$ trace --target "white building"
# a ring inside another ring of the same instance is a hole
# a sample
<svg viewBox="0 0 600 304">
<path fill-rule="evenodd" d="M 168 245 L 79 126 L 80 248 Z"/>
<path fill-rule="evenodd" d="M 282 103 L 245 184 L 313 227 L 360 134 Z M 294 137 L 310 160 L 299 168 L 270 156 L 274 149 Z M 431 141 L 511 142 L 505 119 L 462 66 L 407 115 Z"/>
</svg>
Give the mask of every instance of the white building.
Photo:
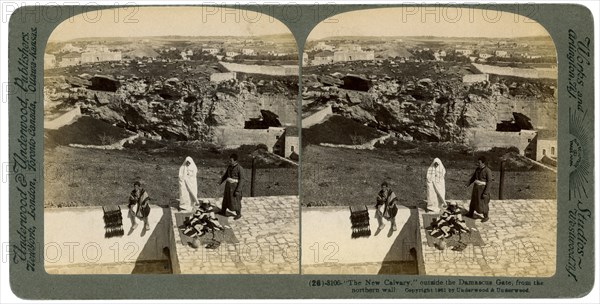
<svg viewBox="0 0 600 304">
<path fill-rule="evenodd" d="M 73 46 L 73 44 L 69 43 L 65 44 L 60 50 L 61 53 L 77 52 L 81 52 L 83 50 L 79 47 Z"/>
<path fill-rule="evenodd" d="M 464 56 L 468 56 L 472 54 L 473 54 L 473 50 L 467 49 L 456 49 L 455 52 L 460 54 Z"/>
<path fill-rule="evenodd" d="M 324 42 L 319 42 L 314 48 L 313 46 L 313 50 L 329 51 L 333 51 L 335 47 L 330 45 L 328 45 Z"/>
<path fill-rule="evenodd" d="M 56 67 L 57 64 L 55 56 L 51 54 L 44 54 L 44 68 L 47 69 Z"/>
<path fill-rule="evenodd" d="M 544 156 L 548 157 L 552 159 L 556 160 L 557 156 L 557 137 L 556 132 L 548 130 L 538 130 L 536 138 L 536 160 L 541 161 Z"/>
<path fill-rule="evenodd" d="M 227 51 L 226 54 L 227 57 L 231 57 L 232 58 L 237 56 L 241 54 L 240 53 L 233 51 Z"/>
<path fill-rule="evenodd" d="M 188 56 L 187 52 L 183 51 L 181 52 L 180 53 L 181 59 L 184 60 L 190 60 L 189 56 Z"/>
<path fill-rule="evenodd" d="M 219 49 L 215 48 L 204 48 L 203 47 L 202 52 L 208 53 L 212 55 L 216 55 L 219 51 Z"/>
<path fill-rule="evenodd" d="M 339 47 L 339 50 L 344 51 L 362 51 L 362 47 L 360 45 L 354 44 L 344 44 Z"/>
<path fill-rule="evenodd" d="M 85 52 L 107 52 L 111 51 L 108 49 L 108 47 L 100 45 L 89 45 L 85 47 Z"/>
<path fill-rule="evenodd" d="M 98 51 L 94 51 L 96 52 L 85 52 L 81 54 L 81 63 L 89 63 L 109 61 L 118 61 L 122 60 L 122 56 L 121 52 Z"/>
<path fill-rule="evenodd" d="M 70 53 L 63 56 L 62 57 L 60 63 L 59 61 L 59 66 L 61 67 L 65 67 L 70 66 L 77 65 L 81 63 L 81 54 L 75 53 Z"/>
<path fill-rule="evenodd" d="M 290 126 L 285 129 L 284 138 L 284 157 L 297 161 L 298 159 L 299 144 L 298 129 L 297 127 Z"/>
<path fill-rule="evenodd" d="M 243 55 L 252 56 L 256 55 L 255 54 L 255 53 L 254 49 L 249 49 L 245 48 L 247 49 L 242 49 L 241 51 Z"/>
<path fill-rule="evenodd" d="M 278 57 L 286 56 L 290 54 L 283 52 L 269 51 L 268 50 L 267 55 Z"/>
<path fill-rule="evenodd" d="M 508 54 L 508 52 L 506 51 L 501 50 L 497 50 L 496 52 L 495 50 L 495 55 L 496 57 L 505 58 L 509 57 Z"/>
<path fill-rule="evenodd" d="M 446 58 L 446 53 L 443 51 L 439 51 L 441 52 L 434 52 L 433 55 L 436 61 L 443 61 L 444 59 L 445 56 Z"/>
<path fill-rule="evenodd" d="M 375 56 L 374 51 L 337 51 L 333 53 L 333 61 L 336 62 L 356 61 L 369 60 L 374 60 Z"/>
<path fill-rule="evenodd" d="M 311 65 L 318 65 L 329 64 L 333 63 L 334 53 L 330 51 L 324 51 L 314 55 L 314 59 L 311 61 Z"/>
<path fill-rule="evenodd" d="M 542 57 L 541 55 L 532 55 L 528 53 L 524 53 L 522 56 L 523 58 L 532 59 L 538 59 Z"/>
</svg>

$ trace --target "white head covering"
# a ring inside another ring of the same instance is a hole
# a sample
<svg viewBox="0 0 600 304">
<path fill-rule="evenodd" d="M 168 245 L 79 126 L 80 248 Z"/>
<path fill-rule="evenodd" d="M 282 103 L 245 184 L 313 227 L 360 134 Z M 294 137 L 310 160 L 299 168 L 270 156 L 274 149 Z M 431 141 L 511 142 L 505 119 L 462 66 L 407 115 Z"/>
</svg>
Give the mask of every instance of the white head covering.
<svg viewBox="0 0 600 304">
<path fill-rule="evenodd" d="M 185 177 L 193 174 L 195 176 L 197 172 L 197 168 L 192 158 L 188 156 L 185 160 L 180 168 L 179 173 L 179 178 L 185 178 Z M 189 162 L 189 165 L 186 166 L 186 162 Z"/>
<path fill-rule="evenodd" d="M 444 179 L 446 171 L 444 166 L 439 158 L 435 158 L 430 166 L 427 171 L 427 181 L 430 182 L 439 183 L 444 181 Z M 435 166 L 436 162 L 438 166 L 436 168 Z"/>
<path fill-rule="evenodd" d="M 444 166 L 439 158 L 435 158 L 430 166 L 427 171 L 427 204 L 428 208 L 435 211 L 439 211 L 441 209 L 445 209 L 446 202 L 445 201 L 445 174 L 446 172 Z M 437 163 L 437 167 L 435 166 Z"/>
<path fill-rule="evenodd" d="M 197 168 L 192 158 L 188 156 L 183 163 L 179 170 L 179 176 L 180 202 L 180 207 L 190 210 L 193 208 L 192 203 L 197 202 Z M 189 166 L 185 164 L 189 162 Z"/>
</svg>

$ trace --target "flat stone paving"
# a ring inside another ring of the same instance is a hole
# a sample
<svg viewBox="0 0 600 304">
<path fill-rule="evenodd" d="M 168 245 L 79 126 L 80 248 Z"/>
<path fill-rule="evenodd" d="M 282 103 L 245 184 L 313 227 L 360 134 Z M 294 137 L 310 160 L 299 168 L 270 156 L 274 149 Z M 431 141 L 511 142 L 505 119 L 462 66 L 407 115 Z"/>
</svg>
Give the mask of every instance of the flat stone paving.
<svg viewBox="0 0 600 304">
<path fill-rule="evenodd" d="M 197 248 L 193 248 L 187 244 L 183 244 L 177 225 L 175 216 L 176 212 L 172 212 L 173 233 L 175 245 L 173 259 L 173 273 L 190 274 L 299 274 L 299 200 L 297 196 L 273 196 L 271 197 L 245 197 L 242 201 L 242 218 L 235 220 L 231 217 L 221 221 L 223 225 L 231 228 L 239 242 L 235 244 L 224 242 L 216 249 L 206 249 L 202 245 Z M 207 198 L 211 203 L 217 206 L 221 207 L 221 198 Z"/>
<path fill-rule="evenodd" d="M 441 250 L 428 246 L 425 234 L 427 232 L 422 222 L 422 216 L 419 216 L 423 258 L 423 264 L 419 270 L 420 274 L 433 275 L 466 276 L 505 276 L 528 277 L 549 277 L 555 274 L 556 262 L 557 204 L 556 200 L 504 200 L 490 202 L 490 221 L 483 223 L 476 219 L 476 227 L 480 232 L 485 245 L 481 246 L 468 245 L 462 252 L 453 251 L 449 248 Z M 460 205 L 468 209 L 469 201 L 456 201 Z"/>
</svg>

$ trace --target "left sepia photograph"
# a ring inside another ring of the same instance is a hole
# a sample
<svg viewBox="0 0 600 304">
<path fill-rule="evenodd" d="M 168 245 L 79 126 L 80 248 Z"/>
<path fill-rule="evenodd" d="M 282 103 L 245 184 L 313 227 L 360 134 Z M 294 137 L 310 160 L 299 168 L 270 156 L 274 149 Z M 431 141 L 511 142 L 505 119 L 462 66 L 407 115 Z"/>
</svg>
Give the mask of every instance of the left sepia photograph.
<svg viewBox="0 0 600 304">
<path fill-rule="evenodd" d="M 115 9 L 91 11 L 99 17 L 94 22 L 76 15 L 60 23 L 48 40 L 44 55 L 44 250 L 45 271 L 50 274 L 299 274 L 299 233 L 297 96 L 299 68 L 298 52 L 293 35 L 285 25 L 273 17 L 253 11 L 213 7 L 162 6 L 158 7 L 124 7 L 119 12 L 128 14 L 127 22 L 115 22 Z"/>
</svg>

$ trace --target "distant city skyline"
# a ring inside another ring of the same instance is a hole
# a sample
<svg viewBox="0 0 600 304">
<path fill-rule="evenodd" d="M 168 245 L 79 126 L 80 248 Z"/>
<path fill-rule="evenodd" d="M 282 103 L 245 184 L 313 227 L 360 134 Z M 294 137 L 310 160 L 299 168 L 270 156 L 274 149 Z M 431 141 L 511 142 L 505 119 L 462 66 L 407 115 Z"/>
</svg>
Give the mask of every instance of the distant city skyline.
<svg viewBox="0 0 600 304">
<path fill-rule="evenodd" d="M 545 28 L 535 21 L 526 17 L 507 12 L 466 8 L 452 7 L 400 7 L 396 8 L 387 8 L 360 10 L 343 13 L 331 17 L 325 21 L 318 24 L 310 33 L 307 40 L 318 40 L 343 36 L 372 37 L 420 37 L 427 36 L 445 38 L 514 38 L 540 36 L 549 36 Z"/>
<path fill-rule="evenodd" d="M 56 27 L 49 38 L 49 42 L 59 42 L 85 38 L 135 38 L 169 36 L 207 37 L 212 36 L 241 36 L 239 37 L 291 34 L 288 28 L 276 18 L 256 12 L 232 8 L 174 6 L 170 7 L 159 7 L 115 8 L 100 10 L 74 16 L 64 21 Z"/>
</svg>

